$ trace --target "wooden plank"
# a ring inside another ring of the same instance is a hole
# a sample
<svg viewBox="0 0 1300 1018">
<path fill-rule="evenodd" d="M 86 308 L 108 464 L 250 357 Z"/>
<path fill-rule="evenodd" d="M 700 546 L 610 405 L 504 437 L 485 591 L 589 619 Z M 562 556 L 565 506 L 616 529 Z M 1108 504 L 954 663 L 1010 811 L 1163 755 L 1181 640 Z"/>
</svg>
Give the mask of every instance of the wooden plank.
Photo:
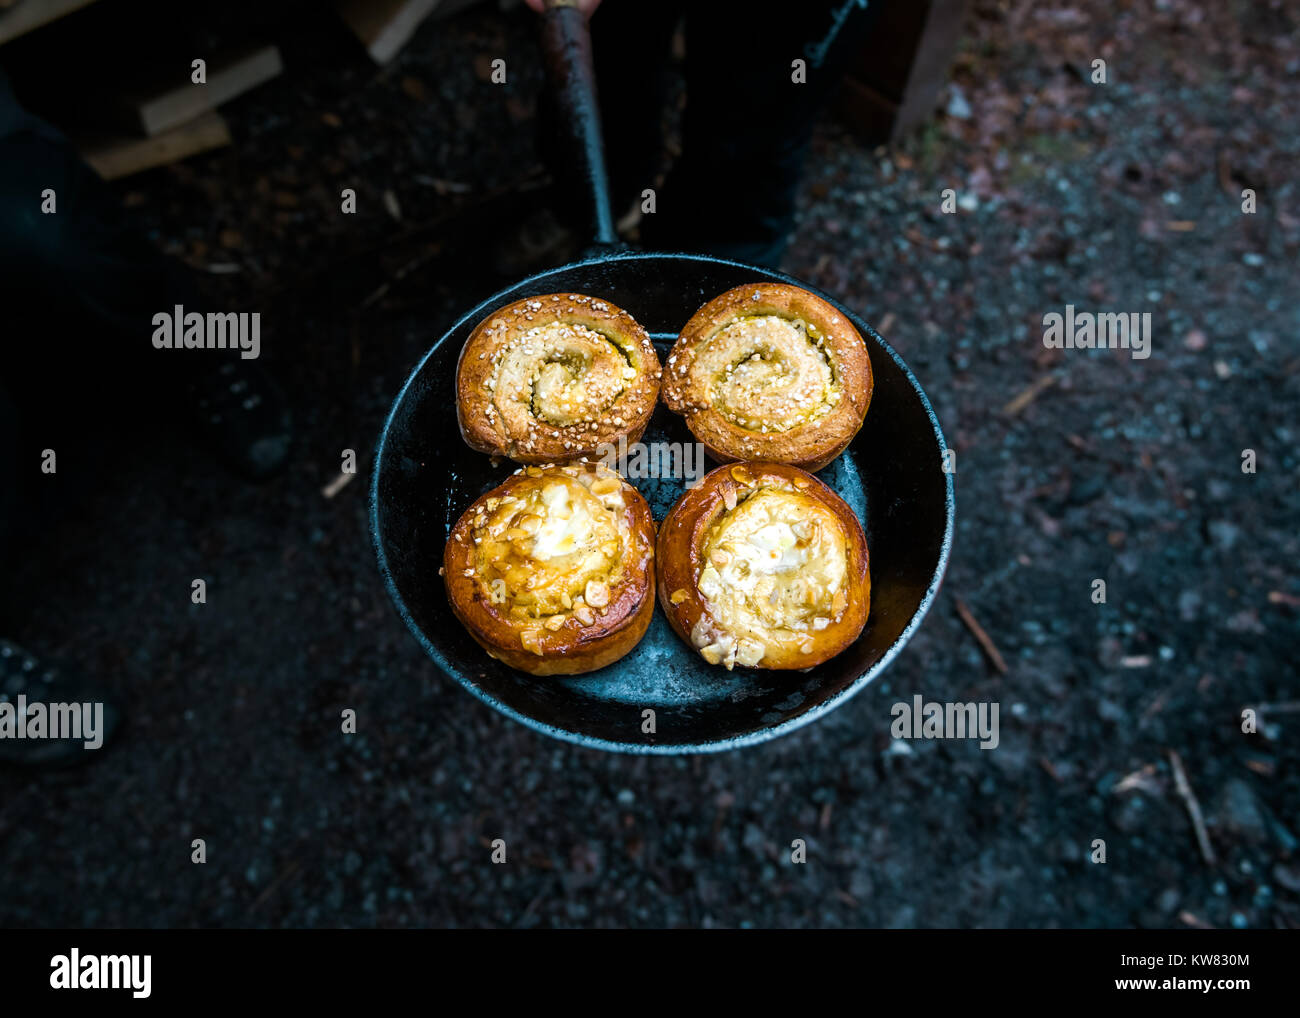
<svg viewBox="0 0 1300 1018">
<path fill-rule="evenodd" d="M 439 0 L 339 0 L 337 10 L 375 62 L 382 65 L 390 61 L 409 40 L 419 26 L 438 6 Z"/>
<path fill-rule="evenodd" d="M 893 140 L 928 119 L 938 102 L 940 94 L 948 78 L 948 72 L 958 45 L 969 7 L 969 0 L 932 0 L 923 31 L 916 47 L 892 133 Z"/>
<path fill-rule="evenodd" d="M 19 0 L 16 4 L 0 10 L 0 45 L 84 7 L 88 6 L 96 0 Z"/>
<path fill-rule="evenodd" d="M 107 181 L 178 161 L 198 153 L 230 144 L 231 138 L 224 118 L 213 110 L 186 124 L 150 138 L 122 138 L 91 141 L 79 145 L 83 158 Z"/>
<path fill-rule="evenodd" d="M 284 68 L 278 48 L 274 45 L 256 45 L 222 53 L 208 60 L 205 85 L 191 82 L 189 61 L 185 62 L 184 70 L 168 81 L 124 97 L 121 101 L 128 109 L 133 128 L 149 136 L 159 135 L 189 122 L 280 74 Z"/>
<path fill-rule="evenodd" d="M 863 48 L 848 70 L 838 104 L 840 112 L 871 144 L 893 141 L 927 119 L 938 103 L 969 7 L 969 0 L 919 0 L 908 4 L 887 4 L 868 33 Z"/>
</svg>

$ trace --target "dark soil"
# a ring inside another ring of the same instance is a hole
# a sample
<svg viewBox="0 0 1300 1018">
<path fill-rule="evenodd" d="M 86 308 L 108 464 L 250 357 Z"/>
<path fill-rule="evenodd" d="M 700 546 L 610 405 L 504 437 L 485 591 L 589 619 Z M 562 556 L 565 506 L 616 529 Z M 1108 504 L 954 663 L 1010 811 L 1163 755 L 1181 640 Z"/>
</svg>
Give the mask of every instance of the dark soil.
<svg viewBox="0 0 1300 1018">
<path fill-rule="evenodd" d="M 931 397 L 957 456 L 958 518 L 953 562 L 933 613 L 884 679 L 824 720 L 778 742 L 713 758 L 627 758 L 555 743 L 493 713 L 435 671 L 385 597 L 368 538 L 363 479 L 325 499 L 345 448 L 357 449 L 364 472 L 382 419 L 412 364 L 459 312 L 499 286 L 493 242 L 544 200 L 531 134 L 541 73 L 529 17 L 487 6 L 426 26 L 394 65 L 377 72 L 333 25 L 287 54 L 290 73 L 229 107 L 235 147 L 120 183 L 121 196 L 165 249 L 210 272 L 212 290 L 263 314 L 265 359 L 288 386 L 301 437 L 287 473 L 262 487 L 241 484 L 192 451 L 168 421 L 95 438 L 59 465 L 95 477 L 20 558 L 5 586 L 6 635 L 82 664 L 121 696 L 130 719 L 119 740 L 91 766 L 58 773 L 0 772 L 0 921 L 7 925 L 760 926 L 1294 926 L 1300 922 L 1300 716 L 1297 712 L 1300 332 L 1297 291 L 1300 23 L 1286 4 L 1081 1 L 1067 9 L 980 0 L 969 22 L 945 111 L 895 150 L 871 150 L 830 119 L 819 128 L 786 268 L 862 312 L 906 358 Z M 1066 306 L 1153 313 L 1153 355 L 1044 349 L 1041 318 Z M 1001 704 L 1001 745 L 890 739 L 891 705 L 913 697 Z M 1170 768 L 1174 750 L 1204 811 L 1215 862 L 1204 861 Z M 1001 675 L 954 611 L 960 597 L 1006 659 Z M 1292 704 L 1244 735 L 1241 709 L 1263 702 Z M 1018 411 L 1003 408 L 1048 375 L 1055 379 Z M 338 215 L 341 188 L 358 189 L 359 214 Z M 507 85 L 486 80 L 494 57 L 507 59 Z M 340 734 L 342 709 L 357 710 L 358 735 Z M 208 581 L 208 604 L 190 603 L 192 578 Z M 207 839 L 207 865 L 191 864 L 191 839 Z M 792 840 L 808 843 L 807 865 L 790 863 Z M 958 213 L 941 213 L 942 189 L 956 189 Z M 508 863 L 490 863 L 494 838 L 506 839 Z M 1258 212 L 1242 214 L 1242 188 L 1257 191 Z M 1096 57 L 1107 60 L 1108 83 L 1089 80 Z M 1242 473 L 1243 449 L 1257 453 L 1257 473 Z M 1106 604 L 1091 600 L 1095 578 L 1107 580 Z"/>
</svg>

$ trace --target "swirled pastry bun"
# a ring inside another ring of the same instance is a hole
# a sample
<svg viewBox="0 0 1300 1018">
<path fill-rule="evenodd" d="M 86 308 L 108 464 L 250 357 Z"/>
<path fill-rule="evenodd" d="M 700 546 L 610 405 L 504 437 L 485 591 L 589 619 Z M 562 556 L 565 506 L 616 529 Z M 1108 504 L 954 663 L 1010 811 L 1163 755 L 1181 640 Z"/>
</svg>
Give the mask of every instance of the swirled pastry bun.
<svg viewBox="0 0 1300 1018">
<path fill-rule="evenodd" d="M 862 425 L 874 386 L 865 341 L 841 311 L 806 290 L 785 284 L 757 283 L 734 288 L 708 302 L 689 320 L 669 354 L 663 384 L 663 399 L 670 410 L 683 415 L 690 430 L 717 460 L 754 459 L 793 464 L 809 471 L 821 470 L 847 447 Z"/>
<path fill-rule="evenodd" d="M 806 669 L 836 656 L 859 637 L 869 612 L 870 586 L 868 554 L 861 523 L 846 503 L 812 475 L 792 466 L 762 462 L 740 462 L 715 469 L 676 503 L 660 527 L 656 560 L 661 604 L 674 630 L 710 664 L 775 669 Z"/>
<path fill-rule="evenodd" d="M 457 370 L 457 411 L 462 436 L 473 449 L 527 463 L 565 462 L 595 455 L 602 444 L 636 443 L 651 418 L 659 394 L 660 364 L 647 332 L 629 313 L 601 299 L 573 293 L 543 295 L 514 302 L 493 312 L 473 330 L 462 349 Z"/>
<path fill-rule="evenodd" d="M 473 638 L 495 658 L 516 669 L 538 675 L 578 674 L 603 667 L 626 655 L 643 637 L 655 610 L 654 525 L 647 502 L 619 474 L 598 463 L 576 463 L 559 466 L 529 466 L 513 474 L 505 483 L 477 499 L 456 523 L 445 548 L 443 571 L 451 609 Z"/>
</svg>

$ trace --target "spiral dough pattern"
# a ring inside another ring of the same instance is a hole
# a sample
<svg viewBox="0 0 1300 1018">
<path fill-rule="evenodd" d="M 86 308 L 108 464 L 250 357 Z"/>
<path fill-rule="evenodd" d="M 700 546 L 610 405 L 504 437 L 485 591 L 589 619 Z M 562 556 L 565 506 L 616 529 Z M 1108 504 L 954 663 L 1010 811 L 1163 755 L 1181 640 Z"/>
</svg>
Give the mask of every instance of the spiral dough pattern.
<svg viewBox="0 0 1300 1018">
<path fill-rule="evenodd" d="M 704 305 L 686 325 L 669 355 L 663 393 L 666 406 L 685 417 L 688 427 L 716 458 L 724 461 L 757 458 L 817 471 L 839 455 L 862 425 L 872 392 L 872 373 L 864 341 L 849 321 L 835 308 L 805 290 L 782 284 L 756 284 L 733 289 Z"/>
<path fill-rule="evenodd" d="M 578 294 L 550 294 L 516 302 L 493 313 L 472 332 L 462 352 L 457 375 L 458 412 L 462 433 L 471 447 L 495 455 L 504 455 L 522 463 L 564 462 L 595 455 L 601 445 L 638 441 L 653 411 L 659 393 L 660 365 L 648 335 L 630 314 L 604 301 Z"/>
</svg>

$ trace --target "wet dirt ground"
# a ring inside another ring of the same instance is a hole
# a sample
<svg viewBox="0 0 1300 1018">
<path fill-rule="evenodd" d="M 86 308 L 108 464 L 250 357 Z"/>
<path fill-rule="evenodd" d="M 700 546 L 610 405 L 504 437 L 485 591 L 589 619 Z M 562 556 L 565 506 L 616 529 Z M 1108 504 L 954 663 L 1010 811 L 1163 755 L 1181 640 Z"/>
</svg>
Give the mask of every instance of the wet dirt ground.
<svg viewBox="0 0 1300 1018">
<path fill-rule="evenodd" d="M 1296 12 L 1282 4 L 1082 3 L 1049 11 L 1029 3 L 975 5 L 943 106 L 929 124 L 891 150 L 867 147 L 829 116 L 818 129 L 786 268 L 861 312 L 912 365 L 957 452 L 957 532 L 949 574 L 929 619 L 883 679 L 819 723 L 770 744 L 714 757 L 642 760 L 555 743 L 493 713 L 436 672 L 387 603 L 367 534 L 364 478 L 325 498 L 345 448 L 357 449 L 364 475 L 379 427 L 408 370 L 458 313 L 509 280 L 496 244 L 542 200 L 532 134 L 540 70 L 529 17 L 479 8 L 424 27 L 394 65 L 377 72 L 334 25 L 285 50 L 291 72 L 228 107 L 236 146 L 115 185 L 159 245 L 207 274 L 211 291 L 263 315 L 263 351 L 294 402 L 299 440 L 287 472 L 258 487 L 228 477 L 161 416 L 91 436 L 64 461 L 88 477 L 13 565 L 2 600 L 8 636 L 83 665 L 123 699 L 129 721 L 94 765 L 56 773 L 0 772 L 0 919 L 5 925 L 180 926 L 1293 926 L 1300 922 L 1300 708 L 1297 704 L 1300 336 Z M 1152 356 L 1044 348 L 1043 315 L 1065 308 L 1152 313 Z M 891 705 L 925 699 L 1000 703 L 1000 745 L 891 739 Z M 1210 860 L 1203 854 L 1171 768 L 1174 751 L 1204 815 Z M 999 671 L 955 610 L 959 598 L 1005 660 Z M 338 215 L 338 192 L 351 185 L 363 195 L 357 216 Z M 1242 708 L 1281 704 L 1243 734 Z M 513 70 L 504 87 L 487 80 L 497 55 Z M 190 603 L 192 578 L 208 581 L 207 604 Z M 357 735 L 340 734 L 342 709 L 357 711 Z M 193 838 L 206 839 L 207 864 L 190 863 Z M 490 863 L 494 838 L 507 841 L 508 864 Z M 1093 59 L 1107 60 L 1107 84 L 1090 81 Z M 793 840 L 806 840 L 808 863 L 790 863 Z M 958 212 L 941 211 L 943 188 L 954 188 Z M 1256 191 L 1257 212 L 1242 213 L 1244 188 Z"/>
</svg>

